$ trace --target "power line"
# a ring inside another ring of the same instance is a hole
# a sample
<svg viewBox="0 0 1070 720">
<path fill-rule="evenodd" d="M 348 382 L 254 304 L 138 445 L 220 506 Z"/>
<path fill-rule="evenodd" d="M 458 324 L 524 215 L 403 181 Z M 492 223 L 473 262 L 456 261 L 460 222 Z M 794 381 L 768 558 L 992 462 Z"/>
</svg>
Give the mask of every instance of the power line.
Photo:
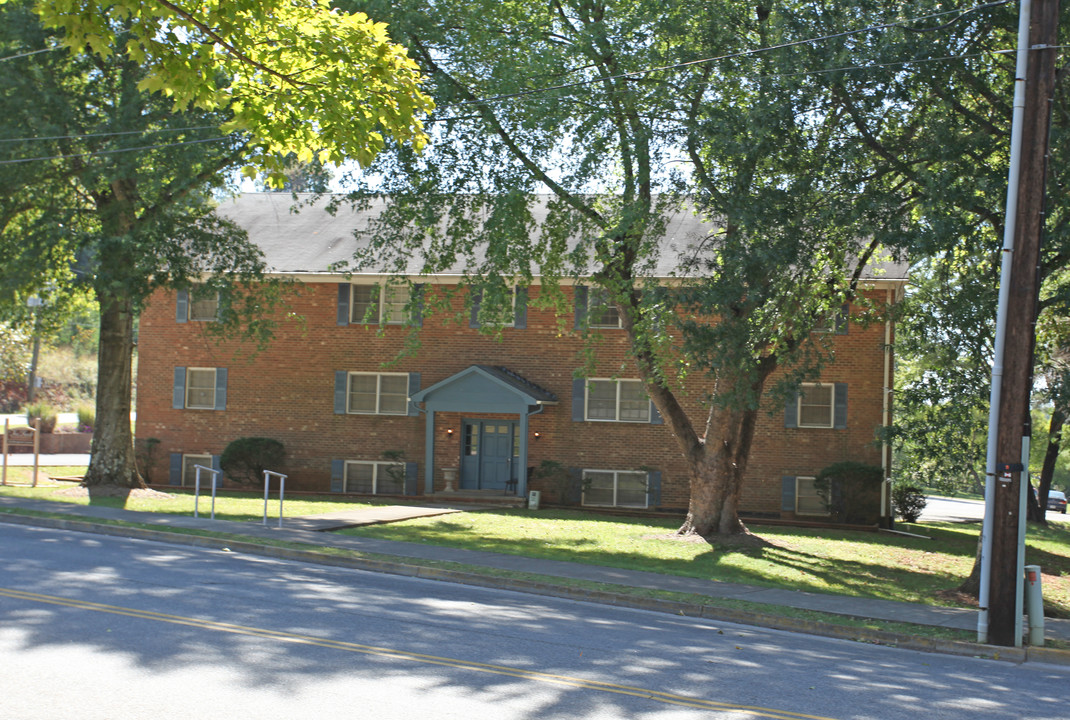
<svg viewBox="0 0 1070 720">
<path fill-rule="evenodd" d="M 186 145 L 225 141 L 231 139 L 229 136 L 215 138 L 168 143 L 146 146 L 72 154 L 19 159 L 7 160 L 0 160 L 0 165 L 16 164 L 21 163 L 97 156 L 137 151 L 158 149 Z"/>
<path fill-rule="evenodd" d="M 141 134 L 155 134 L 173 132 L 179 132 L 210 129 L 218 130 L 218 126 L 198 126 L 179 128 L 163 128 L 156 130 L 146 130 L 122 131 L 103 133 L 91 133 L 67 135 L 45 136 L 20 138 L 0 139 L 0 143 L 7 142 L 27 142 L 66 139 L 75 139 L 119 136 Z"/>
<path fill-rule="evenodd" d="M 61 49 L 61 47 L 57 46 L 58 47 L 48 48 L 23 53 L 10 56 L 0 57 L 0 62 L 13 60 L 34 55 L 41 53 L 50 52 Z"/>
</svg>

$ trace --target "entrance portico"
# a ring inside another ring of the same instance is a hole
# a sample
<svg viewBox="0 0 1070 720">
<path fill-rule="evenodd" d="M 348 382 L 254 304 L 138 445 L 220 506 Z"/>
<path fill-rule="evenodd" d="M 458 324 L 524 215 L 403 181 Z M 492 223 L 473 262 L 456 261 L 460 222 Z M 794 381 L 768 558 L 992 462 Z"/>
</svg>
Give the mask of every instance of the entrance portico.
<svg viewBox="0 0 1070 720">
<path fill-rule="evenodd" d="M 559 403 L 555 395 L 505 368 L 483 365 L 473 365 L 413 395 L 409 398 L 425 416 L 425 495 L 434 493 L 435 414 L 439 412 L 460 413 L 467 416 L 493 415 L 497 418 L 465 417 L 462 430 L 461 487 L 467 489 L 501 489 L 516 488 L 515 492 L 522 497 L 527 494 L 529 416 L 542 413 L 546 406 Z M 502 419 L 501 415 L 515 415 L 516 419 Z"/>
</svg>

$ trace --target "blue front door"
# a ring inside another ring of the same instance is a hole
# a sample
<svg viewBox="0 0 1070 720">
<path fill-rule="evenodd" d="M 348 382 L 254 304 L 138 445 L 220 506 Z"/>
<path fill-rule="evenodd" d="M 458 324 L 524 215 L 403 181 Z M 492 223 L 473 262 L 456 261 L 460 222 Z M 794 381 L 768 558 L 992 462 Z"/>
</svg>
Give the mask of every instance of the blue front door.
<svg viewBox="0 0 1070 720">
<path fill-rule="evenodd" d="M 465 489 L 505 489 L 508 480 L 515 475 L 516 434 L 516 422 L 493 420 L 465 421 L 464 427 L 461 487 Z"/>
</svg>

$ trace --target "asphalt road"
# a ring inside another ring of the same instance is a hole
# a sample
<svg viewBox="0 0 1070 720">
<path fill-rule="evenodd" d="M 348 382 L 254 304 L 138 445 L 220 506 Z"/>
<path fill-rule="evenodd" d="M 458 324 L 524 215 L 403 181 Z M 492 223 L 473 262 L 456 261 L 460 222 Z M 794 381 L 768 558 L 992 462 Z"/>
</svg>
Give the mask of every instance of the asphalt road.
<svg viewBox="0 0 1070 720">
<path fill-rule="evenodd" d="M 1066 719 L 1070 668 L 936 655 L 577 602 L 156 543 L 0 524 L 0 718 L 109 718 L 353 718 L 639 718 L 655 720 L 682 718 L 843 718 L 880 720 L 1024 718 L 1044 720 Z"/>
<path fill-rule="evenodd" d="M 920 518 L 920 522 L 967 522 L 982 521 L 984 514 L 984 502 L 976 500 L 930 496 L 926 498 L 927 504 Z M 1070 515 L 1050 511 L 1045 514 L 1049 522 L 1065 523 L 1070 521 Z"/>
</svg>

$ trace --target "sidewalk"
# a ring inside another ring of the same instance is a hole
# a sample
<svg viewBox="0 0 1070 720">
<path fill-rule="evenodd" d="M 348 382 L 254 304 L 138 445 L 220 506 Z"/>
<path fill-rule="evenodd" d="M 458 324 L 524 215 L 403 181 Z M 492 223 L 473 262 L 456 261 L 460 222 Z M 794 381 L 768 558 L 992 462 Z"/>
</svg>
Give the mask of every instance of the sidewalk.
<svg viewBox="0 0 1070 720">
<path fill-rule="evenodd" d="M 174 528 L 219 532 L 319 546 L 326 546 L 395 557 L 402 566 L 405 559 L 455 563 L 544 576 L 740 600 L 855 617 L 976 631 L 977 610 L 794 591 L 549 560 L 413 543 L 335 535 L 317 528 L 396 521 L 413 517 L 464 511 L 463 506 L 433 508 L 400 506 L 350 511 L 306 518 L 285 518 L 281 530 L 276 526 L 277 518 L 269 518 L 269 525 L 197 518 L 0 496 L 0 511 L 11 509 L 33 510 L 70 516 L 72 520 L 88 518 L 118 520 L 148 524 L 164 531 Z M 1045 619 L 1045 638 L 1070 641 L 1070 620 Z M 0 513 L 0 521 L 49 524 L 44 520 Z M 487 578 L 486 584 L 515 589 L 518 583 L 505 578 Z M 111 534 L 138 535 L 109 525 L 106 531 Z M 980 646 L 959 643 L 967 648 Z M 424 574 L 410 570 L 404 574 Z M 183 542 L 172 537 L 165 541 Z M 1005 654 L 1011 648 L 998 648 Z"/>
</svg>

